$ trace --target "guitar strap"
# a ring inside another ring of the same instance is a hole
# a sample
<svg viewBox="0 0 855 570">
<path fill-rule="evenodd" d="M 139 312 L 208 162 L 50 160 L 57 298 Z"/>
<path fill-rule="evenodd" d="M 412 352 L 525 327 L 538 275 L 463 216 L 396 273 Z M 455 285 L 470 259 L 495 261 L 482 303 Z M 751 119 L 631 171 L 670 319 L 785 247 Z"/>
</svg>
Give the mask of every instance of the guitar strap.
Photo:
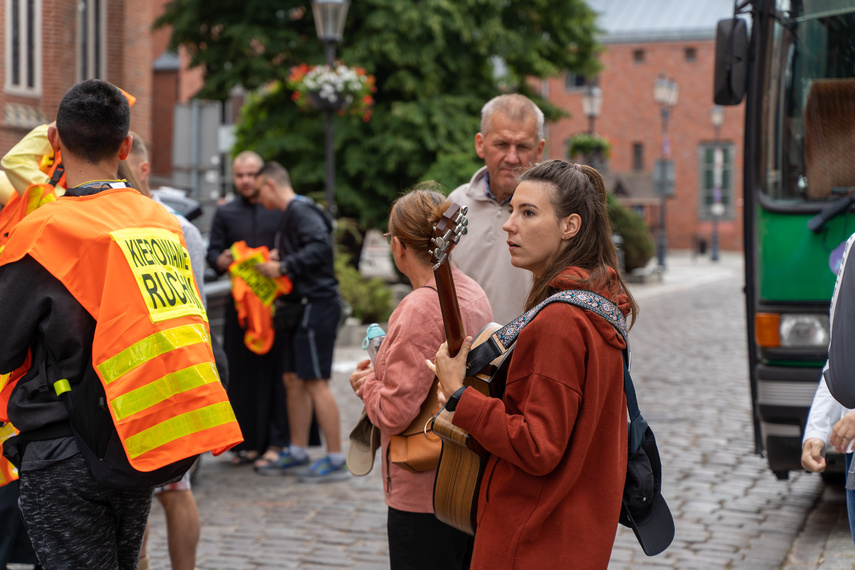
<svg viewBox="0 0 855 570">
<path fill-rule="evenodd" d="M 641 415 L 634 386 L 629 372 L 630 360 L 629 343 L 625 317 L 616 305 L 601 295 L 589 291 L 579 290 L 565 290 L 553 295 L 495 332 L 484 342 L 473 348 L 467 359 L 467 369 L 471 373 L 481 371 L 496 358 L 504 355 L 511 350 L 521 330 L 546 306 L 555 302 L 562 302 L 578 306 L 596 313 L 610 323 L 625 340 L 626 348 L 622 350 L 624 369 L 624 385 L 627 401 L 627 407 L 630 419 L 629 454 L 637 451 L 641 444 L 643 436 L 648 426 L 647 422 Z"/>
</svg>

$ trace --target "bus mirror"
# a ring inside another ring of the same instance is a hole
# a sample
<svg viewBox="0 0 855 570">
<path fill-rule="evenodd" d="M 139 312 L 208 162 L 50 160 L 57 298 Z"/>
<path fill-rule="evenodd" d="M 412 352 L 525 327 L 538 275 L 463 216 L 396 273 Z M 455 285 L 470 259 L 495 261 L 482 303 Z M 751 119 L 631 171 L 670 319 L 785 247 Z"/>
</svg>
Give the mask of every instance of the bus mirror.
<svg viewBox="0 0 855 570">
<path fill-rule="evenodd" d="M 736 105 L 740 103 L 745 95 L 747 74 L 748 48 L 748 37 L 746 21 L 740 18 L 732 18 L 717 22 L 715 57 L 714 90 L 713 101 L 719 105 Z"/>
</svg>

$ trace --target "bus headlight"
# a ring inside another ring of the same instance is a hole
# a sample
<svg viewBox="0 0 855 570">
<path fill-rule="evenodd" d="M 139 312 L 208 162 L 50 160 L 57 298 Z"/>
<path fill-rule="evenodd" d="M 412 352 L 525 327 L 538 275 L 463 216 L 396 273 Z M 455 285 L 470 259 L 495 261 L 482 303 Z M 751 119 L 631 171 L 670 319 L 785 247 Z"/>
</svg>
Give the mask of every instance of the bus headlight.
<svg viewBox="0 0 855 570">
<path fill-rule="evenodd" d="M 829 319 L 827 315 L 805 314 L 782 314 L 780 321 L 780 342 L 782 347 L 827 347 L 829 342 Z"/>
<path fill-rule="evenodd" d="M 827 315 L 817 314 L 796 314 L 756 313 L 755 318 L 755 335 L 758 346 L 768 348 L 786 347 L 791 348 L 827 348 L 829 340 L 829 319 Z"/>
</svg>

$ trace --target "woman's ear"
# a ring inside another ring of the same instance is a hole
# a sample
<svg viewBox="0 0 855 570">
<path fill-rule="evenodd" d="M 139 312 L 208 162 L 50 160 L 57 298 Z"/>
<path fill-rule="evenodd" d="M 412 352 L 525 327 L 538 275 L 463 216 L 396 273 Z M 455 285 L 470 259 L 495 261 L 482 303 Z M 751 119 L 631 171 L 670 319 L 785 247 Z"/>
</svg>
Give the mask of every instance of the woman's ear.
<svg viewBox="0 0 855 570">
<path fill-rule="evenodd" d="M 561 220 L 560 226 L 562 233 L 562 240 L 567 240 L 577 235 L 581 228 L 581 219 L 579 215 L 575 213 L 573 213 Z"/>
</svg>

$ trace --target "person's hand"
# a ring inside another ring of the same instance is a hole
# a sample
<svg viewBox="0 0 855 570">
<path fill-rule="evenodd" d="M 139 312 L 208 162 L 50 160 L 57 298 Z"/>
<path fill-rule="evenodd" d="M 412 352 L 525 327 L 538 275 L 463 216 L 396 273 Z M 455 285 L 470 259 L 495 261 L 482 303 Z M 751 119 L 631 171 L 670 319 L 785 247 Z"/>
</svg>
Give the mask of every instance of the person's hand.
<svg viewBox="0 0 855 570">
<path fill-rule="evenodd" d="M 829 443 L 835 447 L 841 453 L 845 453 L 855 437 L 855 412 L 849 412 L 840 420 L 833 427 Z"/>
<path fill-rule="evenodd" d="M 826 468 L 826 461 L 822 454 L 826 444 L 820 438 L 811 438 L 804 441 L 801 460 L 801 464 L 804 469 L 813 472 L 823 472 Z"/>
<path fill-rule="evenodd" d="M 235 260 L 230 249 L 226 249 L 219 255 L 216 261 L 217 270 L 221 273 L 225 271 L 231 264 Z"/>
<path fill-rule="evenodd" d="M 458 389 L 463 386 L 463 380 L 466 375 L 466 361 L 474 339 L 468 335 L 464 340 L 460 350 L 453 359 L 449 354 L 447 342 L 443 343 L 437 352 L 435 364 L 426 359 L 426 364 L 439 379 L 440 389 L 439 394 L 440 402 L 443 406 L 448 398 Z"/>
<path fill-rule="evenodd" d="M 269 259 L 272 261 L 280 261 L 279 253 L 278 249 L 274 249 L 269 252 Z"/>
<path fill-rule="evenodd" d="M 276 278 L 280 276 L 281 272 L 280 265 L 278 261 L 267 261 L 269 262 L 260 263 L 255 265 L 255 269 L 261 274 L 269 278 Z"/>
<path fill-rule="evenodd" d="M 359 362 L 356 369 L 351 375 L 349 380 L 352 388 L 357 397 L 362 399 L 363 395 L 364 381 L 369 374 L 373 372 L 373 366 L 369 358 L 364 360 Z"/>
</svg>

